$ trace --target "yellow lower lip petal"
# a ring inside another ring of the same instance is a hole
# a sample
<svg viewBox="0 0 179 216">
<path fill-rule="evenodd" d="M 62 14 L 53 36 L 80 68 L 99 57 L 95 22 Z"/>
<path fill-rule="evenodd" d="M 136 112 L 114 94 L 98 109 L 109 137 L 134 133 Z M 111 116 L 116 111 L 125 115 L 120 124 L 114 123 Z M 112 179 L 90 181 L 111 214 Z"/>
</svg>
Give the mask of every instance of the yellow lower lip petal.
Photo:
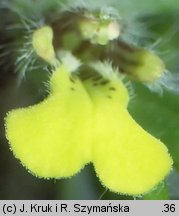
<svg viewBox="0 0 179 216">
<path fill-rule="evenodd" d="M 107 83 L 103 81 L 96 84 L 89 80 L 82 83 L 78 78 L 73 79 L 64 67 L 59 67 L 53 74 L 50 81 L 50 85 L 51 93 L 47 99 L 37 105 L 22 109 L 11 111 L 6 118 L 6 134 L 12 150 L 17 158 L 21 160 L 22 164 L 38 177 L 55 178 L 69 177 L 75 174 L 88 162 L 93 162 L 98 176 L 104 185 L 112 191 L 125 194 L 136 195 L 142 194 L 149 191 L 165 178 L 170 171 L 172 166 L 172 160 L 165 145 L 145 131 L 135 122 L 127 111 L 127 106 L 129 98 L 126 87 L 121 82 L 111 81 Z"/>
<path fill-rule="evenodd" d="M 12 150 L 14 154 L 22 163 L 26 167 L 37 176 L 47 178 L 58 178 L 71 176 L 78 172 L 85 164 L 91 160 L 90 156 L 91 154 L 90 150 L 91 136 L 90 130 L 92 129 L 89 116 L 91 116 L 91 103 L 86 92 L 79 79 L 71 80 L 70 76 L 64 68 L 60 68 L 54 73 L 51 79 L 51 86 L 52 92 L 47 99 L 37 105 L 30 107 L 16 110 L 9 112 L 6 118 L 6 135 L 9 141 Z"/>
<path fill-rule="evenodd" d="M 145 193 L 149 191 L 165 178 L 166 175 L 170 172 L 172 165 L 172 160 L 164 144 L 152 136 L 144 130 L 135 122 L 127 111 L 126 107 L 113 95 L 109 98 L 105 91 L 102 91 L 101 86 L 95 88 L 87 84 L 88 91 L 93 101 L 95 109 L 95 123 L 92 152 L 93 154 L 93 161 L 97 174 L 104 185 L 112 191 L 125 194 L 133 195 L 137 195 Z M 121 87 L 121 91 L 116 92 L 119 94 L 123 91 Z"/>
</svg>

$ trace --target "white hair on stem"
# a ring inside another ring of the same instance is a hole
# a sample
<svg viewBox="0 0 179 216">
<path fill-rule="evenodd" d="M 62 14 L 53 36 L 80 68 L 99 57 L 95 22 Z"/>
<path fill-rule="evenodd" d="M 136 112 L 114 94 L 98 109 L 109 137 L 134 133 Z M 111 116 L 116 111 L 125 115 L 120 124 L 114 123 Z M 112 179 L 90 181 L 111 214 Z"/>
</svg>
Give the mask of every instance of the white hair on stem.
<svg viewBox="0 0 179 216">
<path fill-rule="evenodd" d="M 41 66 L 36 66 L 36 63 L 37 57 L 33 49 L 32 44 L 32 34 L 34 30 L 39 28 L 44 25 L 44 17 L 36 18 L 33 14 L 29 17 L 26 13 L 22 13 L 22 8 L 21 10 L 18 6 L 16 7 L 12 7 L 13 3 L 9 1 L 3 1 L 0 5 L 1 10 L 6 9 L 11 13 L 17 16 L 18 19 L 14 18 L 11 23 L 5 26 L 5 30 L 8 31 L 16 31 L 19 36 L 20 34 L 20 37 L 18 38 L 12 43 L 0 45 L 0 50 L 2 50 L 0 57 L 2 64 L 5 62 L 5 58 L 10 52 L 13 57 L 17 57 L 14 63 L 15 67 L 15 72 L 18 73 L 18 80 L 17 82 L 19 86 L 20 84 L 25 77 L 26 73 L 29 71 L 34 70 L 38 67 L 40 67 Z"/>
<path fill-rule="evenodd" d="M 105 7 L 107 12 L 108 9 L 108 11 L 110 10 L 109 6 L 115 6 L 116 0 L 105 0 L 105 2 L 102 0 L 95 1 L 91 2 L 91 0 L 78 0 L 74 1 L 72 0 L 68 0 L 66 3 L 66 7 L 71 8 L 84 8 L 90 10 L 100 9 Z"/>
<path fill-rule="evenodd" d="M 120 72 L 117 67 L 113 67 L 111 62 L 109 61 L 105 61 L 103 62 L 99 61 L 97 62 L 93 62 L 89 64 L 90 66 L 104 78 L 110 80 L 114 78 L 116 78 L 120 80 L 122 80 L 123 83 L 127 89 L 129 94 L 130 100 L 133 100 L 135 98 L 135 94 L 134 89 L 131 82 L 127 79 L 127 76 L 121 73 Z"/>
<path fill-rule="evenodd" d="M 170 91 L 176 94 L 179 94 L 179 73 L 171 73 L 170 71 L 166 70 L 163 75 L 162 75 L 160 79 L 158 79 L 155 83 L 151 84 L 145 84 L 150 90 L 157 93 L 161 96 L 163 95 L 164 90 Z"/>
<path fill-rule="evenodd" d="M 36 60 L 36 56 L 31 43 L 31 39 L 30 35 L 26 35 L 28 36 L 24 36 L 24 42 L 22 43 L 22 47 L 17 50 L 16 53 L 17 57 L 15 63 L 15 72 L 18 73 L 18 85 L 20 85 L 20 84 L 25 77 L 26 73 L 31 70 L 35 68 L 34 67 Z"/>
<path fill-rule="evenodd" d="M 113 67 L 111 61 L 106 61 L 102 62 L 100 61 L 96 61 L 98 62 L 93 62 L 89 64 L 91 67 L 103 77 L 110 80 L 112 78 L 115 76 L 115 77 L 119 77 L 122 81 L 124 79 L 125 75 L 120 73 L 119 72 L 117 67 Z"/>
</svg>

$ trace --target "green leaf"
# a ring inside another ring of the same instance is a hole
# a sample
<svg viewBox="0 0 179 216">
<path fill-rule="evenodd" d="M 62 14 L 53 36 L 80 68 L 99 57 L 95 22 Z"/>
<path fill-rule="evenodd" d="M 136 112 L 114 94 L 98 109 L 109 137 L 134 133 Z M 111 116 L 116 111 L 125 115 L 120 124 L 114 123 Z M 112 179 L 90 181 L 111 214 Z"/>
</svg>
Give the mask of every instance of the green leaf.
<svg viewBox="0 0 179 216">
<path fill-rule="evenodd" d="M 175 94 L 171 92 L 164 91 L 164 95 L 160 97 L 158 94 L 150 92 L 149 90 L 140 84 L 136 84 L 135 87 L 136 97 L 131 103 L 129 109 L 132 115 L 137 122 L 146 130 L 156 137 L 160 139 L 167 145 L 169 151 L 173 158 L 176 169 L 179 170 L 179 113 L 179 95 Z"/>
<path fill-rule="evenodd" d="M 163 182 L 159 184 L 154 190 L 149 193 L 148 193 L 141 198 L 144 200 L 167 200 L 169 199 L 168 188 L 165 182 Z"/>
</svg>

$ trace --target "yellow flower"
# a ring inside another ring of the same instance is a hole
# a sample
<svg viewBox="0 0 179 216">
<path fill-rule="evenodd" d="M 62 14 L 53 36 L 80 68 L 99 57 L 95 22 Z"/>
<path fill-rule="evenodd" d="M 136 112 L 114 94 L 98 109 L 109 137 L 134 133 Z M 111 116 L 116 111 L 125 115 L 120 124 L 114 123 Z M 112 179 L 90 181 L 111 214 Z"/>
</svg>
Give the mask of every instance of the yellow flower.
<svg viewBox="0 0 179 216">
<path fill-rule="evenodd" d="M 19 158 L 21 163 L 36 176 L 46 178 L 57 178 L 71 177 L 77 173 L 88 163 L 93 162 L 97 175 L 104 186 L 115 192 L 133 195 L 143 194 L 149 191 L 165 178 L 170 171 L 172 166 L 172 160 L 164 144 L 152 136 L 139 126 L 132 118 L 127 110 L 127 106 L 129 99 L 128 90 L 121 80 L 114 74 L 110 76 L 110 80 L 103 79 L 97 81 L 93 78 L 82 81 L 75 75 L 63 64 L 56 68 L 51 77 L 50 82 L 50 94 L 45 100 L 38 104 L 27 108 L 19 109 L 9 112 L 6 118 L 6 134 L 15 157 Z"/>
</svg>

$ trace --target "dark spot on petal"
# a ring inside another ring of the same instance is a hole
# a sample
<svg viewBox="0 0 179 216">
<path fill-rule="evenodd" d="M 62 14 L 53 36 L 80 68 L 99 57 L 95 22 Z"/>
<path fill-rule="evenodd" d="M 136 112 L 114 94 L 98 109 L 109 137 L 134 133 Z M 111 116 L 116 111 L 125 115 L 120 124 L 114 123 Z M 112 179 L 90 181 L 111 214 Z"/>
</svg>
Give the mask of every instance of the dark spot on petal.
<svg viewBox="0 0 179 216">
<path fill-rule="evenodd" d="M 75 83 L 75 80 L 71 77 L 70 76 L 70 81 L 73 83 Z"/>
<path fill-rule="evenodd" d="M 116 91 L 116 88 L 112 87 L 110 87 L 109 90 L 112 91 Z"/>
<path fill-rule="evenodd" d="M 109 80 L 103 80 L 105 81 L 101 81 L 100 83 L 101 85 L 105 85 L 110 82 L 109 81 Z"/>
</svg>

